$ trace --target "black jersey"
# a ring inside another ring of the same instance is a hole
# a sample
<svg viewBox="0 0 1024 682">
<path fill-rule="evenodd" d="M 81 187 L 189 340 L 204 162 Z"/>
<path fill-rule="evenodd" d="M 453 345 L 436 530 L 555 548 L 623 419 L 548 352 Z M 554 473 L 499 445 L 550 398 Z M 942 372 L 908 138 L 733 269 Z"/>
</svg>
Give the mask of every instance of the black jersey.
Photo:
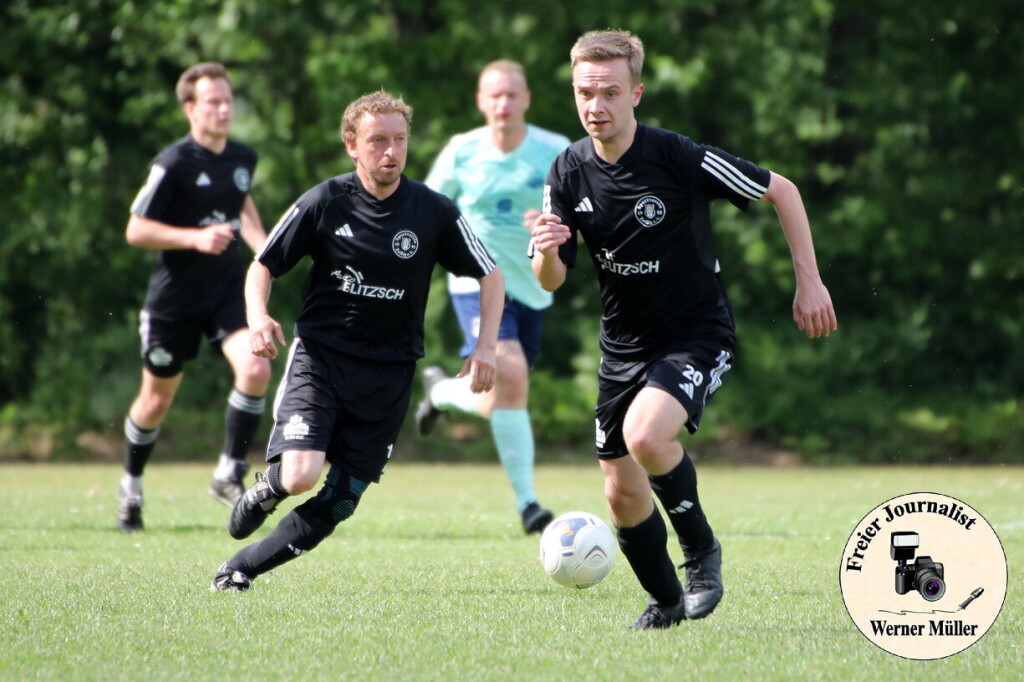
<svg viewBox="0 0 1024 682">
<path fill-rule="evenodd" d="M 201 227 L 224 222 L 234 222 L 237 236 L 242 209 L 249 190 L 257 159 L 255 151 L 249 146 L 229 140 L 224 150 L 218 154 L 198 144 L 189 134 L 165 149 L 153 160 L 148 179 L 131 206 L 131 213 L 177 227 Z M 152 314 L 173 318 L 187 317 L 203 310 L 204 305 L 216 305 L 225 294 L 240 293 L 244 284 L 246 262 L 238 238 L 222 254 L 212 255 L 188 249 L 157 250 L 144 307 Z"/>
<path fill-rule="evenodd" d="M 578 141 L 560 155 L 550 169 L 545 195 L 545 210 L 558 215 L 573 234 L 559 250 L 560 259 L 571 268 L 576 262 L 576 233 L 582 235 L 598 272 L 603 310 L 599 345 L 606 354 L 625 360 L 643 359 L 670 349 L 681 340 L 712 337 L 732 344 L 734 333 L 731 312 L 719 277 L 711 231 L 710 201 L 725 197 L 742 209 L 765 193 L 770 177 L 769 171 L 712 147 L 699 145 L 677 133 L 639 125 L 631 148 L 613 165 L 599 158 L 589 137 Z"/>
<path fill-rule="evenodd" d="M 305 193 L 273 229 L 257 258 L 277 279 L 308 254 L 313 262 L 306 281 L 303 306 L 295 326 L 295 335 L 347 354 L 382 361 L 415 360 L 423 356 L 423 322 L 432 271 L 436 262 L 455 275 L 479 278 L 491 272 L 495 263 L 450 199 L 403 175 L 394 194 L 380 201 L 366 191 L 354 172 L 327 180 Z"/>
</svg>

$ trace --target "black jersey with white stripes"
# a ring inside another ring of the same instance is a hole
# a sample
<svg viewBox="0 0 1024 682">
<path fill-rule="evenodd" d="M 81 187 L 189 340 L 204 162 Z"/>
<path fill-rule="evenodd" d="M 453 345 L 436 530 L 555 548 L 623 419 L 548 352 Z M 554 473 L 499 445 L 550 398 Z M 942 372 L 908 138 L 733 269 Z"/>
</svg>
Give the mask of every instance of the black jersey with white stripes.
<svg viewBox="0 0 1024 682">
<path fill-rule="evenodd" d="M 769 171 L 713 147 L 699 145 L 683 135 L 639 124 L 632 146 L 614 165 L 606 162 L 596 154 L 590 137 L 578 141 L 558 157 L 550 169 L 544 209 L 558 215 L 574 234 L 559 250 L 560 259 L 571 268 L 576 260 L 576 234 L 582 236 L 598 272 L 603 309 L 600 342 L 603 352 L 624 360 L 643 359 L 671 349 L 674 344 L 690 338 L 715 338 L 733 344 L 734 330 L 731 312 L 719 275 L 711 229 L 710 202 L 723 197 L 742 209 L 765 194 L 770 177 Z"/>
<path fill-rule="evenodd" d="M 241 295 L 246 263 L 237 234 L 242 209 L 250 187 L 257 160 L 256 152 L 249 146 L 230 140 L 220 154 L 202 146 L 188 134 L 158 154 L 152 162 L 148 179 L 131 206 L 131 213 L 175 227 L 192 228 L 233 221 L 236 226 L 236 239 L 223 253 L 214 255 L 188 249 L 156 251 L 144 308 L 154 315 L 176 319 L 199 314 L 206 306 L 217 305 L 224 295 Z"/>
<path fill-rule="evenodd" d="M 432 272 L 436 263 L 456 275 L 480 278 L 491 272 L 495 263 L 450 199 L 403 175 L 394 193 L 381 201 L 367 192 L 354 172 L 326 180 L 304 194 L 278 221 L 257 258 L 276 279 L 293 268 L 305 255 L 313 261 L 306 280 L 303 307 L 295 326 L 295 335 L 347 354 L 382 361 L 414 361 L 423 356 L 424 317 Z"/>
</svg>

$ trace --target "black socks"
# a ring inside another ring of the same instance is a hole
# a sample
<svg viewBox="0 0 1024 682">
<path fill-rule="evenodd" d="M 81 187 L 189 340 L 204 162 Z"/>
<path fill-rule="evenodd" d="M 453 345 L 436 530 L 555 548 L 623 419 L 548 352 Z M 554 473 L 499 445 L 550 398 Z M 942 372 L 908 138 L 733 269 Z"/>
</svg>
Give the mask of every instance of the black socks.
<svg viewBox="0 0 1024 682">
<path fill-rule="evenodd" d="M 228 399 L 228 405 L 225 412 L 225 437 L 222 452 L 235 460 L 244 461 L 252 441 L 257 431 L 265 406 L 265 396 L 254 397 L 241 392 L 237 388 L 233 388 Z"/>
<path fill-rule="evenodd" d="M 689 456 L 684 452 L 683 459 L 677 467 L 666 474 L 657 476 L 649 475 L 652 488 L 669 515 L 670 520 L 684 550 L 698 551 L 712 547 L 714 537 L 712 530 L 703 512 L 698 496 L 696 471 Z"/>
<path fill-rule="evenodd" d="M 661 605 L 669 607 L 674 606 L 682 599 L 682 587 L 666 547 L 667 531 L 664 521 L 656 505 L 653 512 L 648 519 L 633 527 L 616 527 L 620 548 L 630 564 L 642 587 Z"/>
<path fill-rule="evenodd" d="M 144 468 L 153 451 L 160 429 L 143 429 L 135 424 L 130 417 L 126 417 L 124 424 L 124 430 L 126 442 L 125 449 L 125 471 L 133 477 L 139 477 L 143 475 Z"/>
</svg>

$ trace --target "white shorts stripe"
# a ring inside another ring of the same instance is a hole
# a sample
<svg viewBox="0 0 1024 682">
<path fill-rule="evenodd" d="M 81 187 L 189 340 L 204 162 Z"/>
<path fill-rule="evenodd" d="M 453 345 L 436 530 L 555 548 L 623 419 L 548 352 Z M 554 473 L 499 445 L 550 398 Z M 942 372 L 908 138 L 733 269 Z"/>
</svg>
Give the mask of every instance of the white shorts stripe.
<svg viewBox="0 0 1024 682">
<path fill-rule="evenodd" d="M 300 343 L 300 337 L 295 337 L 289 351 L 287 361 L 275 395 L 272 412 L 273 412 L 274 423 L 270 433 L 275 433 L 278 421 L 278 411 L 285 392 L 292 365 L 296 351 Z"/>
<path fill-rule="evenodd" d="M 722 376 L 732 368 L 730 362 L 731 356 L 728 351 L 722 350 L 717 359 L 718 365 L 710 371 L 711 381 L 707 390 L 707 395 L 710 396 L 722 386 Z"/>
</svg>

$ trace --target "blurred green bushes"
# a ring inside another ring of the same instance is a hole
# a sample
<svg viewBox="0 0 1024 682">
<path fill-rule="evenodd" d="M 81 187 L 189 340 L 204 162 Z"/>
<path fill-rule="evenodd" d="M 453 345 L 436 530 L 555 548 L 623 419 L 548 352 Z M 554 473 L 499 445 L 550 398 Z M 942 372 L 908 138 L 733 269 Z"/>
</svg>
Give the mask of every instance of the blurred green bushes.
<svg viewBox="0 0 1024 682">
<path fill-rule="evenodd" d="M 351 167 L 336 134 L 341 111 L 356 96 L 381 87 L 404 95 L 416 110 L 408 175 L 421 179 L 448 136 L 483 123 L 472 102 L 478 68 L 498 56 L 521 60 L 531 78 L 533 122 L 576 138 L 581 135 L 569 88 L 568 49 L 582 31 L 610 26 L 630 28 L 644 38 L 648 54 L 640 119 L 728 150 L 786 175 L 800 186 L 811 217 L 821 269 L 839 311 L 840 331 L 826 341 L 807 341 L 791 323 L 792 276 L 788 253 L 770 207 L 756 205 L 744 216 L 727 206 L 716 207 L 718 246 L 741 337 L 739 357 L 692 447 L 710 454 L 787 450 L 808 461 L 928 462 L 1020 461 L 1024 436 L 1022 413 L 1024 294 L 1024 170 L 1018 158 L 1024 125 L 1019 99 L 1024 29 L 1016 2 L 995 0 L 975 6 L 949 0 L 888 3 L 656 0 L 641 8 L 603 0 L 580 6 L 536 2 L 492 3 L 355 0 L 342 4 L 297 0 L 138 3 L 108 0 L 11 0 L 0 8 L 0 349 L 0 456 L 50 458 L 119 457 L 120 423 L 136 388 L 139 370 L 136 319 L 152 254 L 128 246 L 122 237 L 128 208 L 153 155 L 187 130 L 172 91 L 182 69 L 198 60 L 221 60 L 231 68 L 237 99 L 236 136 L 261 152 L 253 193 L 267 226 L 308 186 Z M 593 273 L 582 266 L 571 275 L 547 319 L 544 349 L 533 379 L 532 406 L 542 457 L 591 451 L 598 306 Z M 230 385 L 227 366 L 211 353 L 192 364 L 160 445 L 159 457 L 206 457 L 219 446 L 223 405 Z M 485 425 L 469 419 L 447 423 L 450 435 L 419 442 L 406 428 L 400 450 L 412 458 L 491 457 Z M 428 361 L 457 370 L 458 334 L 438 275 L 428 317 Z M 271 305 L 285 323 L 297 313 L 302 272 L 279 281 Z"/>
</svg>

